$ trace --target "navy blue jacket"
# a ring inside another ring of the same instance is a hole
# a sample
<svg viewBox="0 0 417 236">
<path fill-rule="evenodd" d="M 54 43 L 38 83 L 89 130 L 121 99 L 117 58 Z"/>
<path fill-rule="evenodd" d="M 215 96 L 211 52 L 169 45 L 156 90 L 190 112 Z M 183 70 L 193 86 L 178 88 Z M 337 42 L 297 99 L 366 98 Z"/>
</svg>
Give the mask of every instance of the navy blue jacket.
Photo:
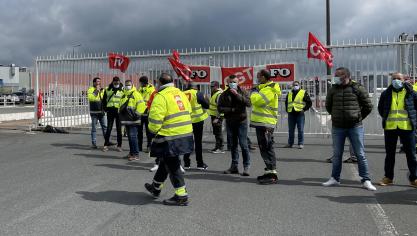
<svg viewBox="0 0 417 236">
<path fill-rule="evenodd" d="M 414 92 L 412 87 L 409 83 L 404 83 L 404 89 L 406 89 L 405 104 L 405 109 L 408 113 L 408 116 L 410 120 L 412 127 L 413 131 L 414 130 L 416 129 L 417 115 L 417 96 L 416 92 Z M 385 130 L 386 122 L 387 118 L 391 108 L 392 98 L 392 92 L 394 89 L 392 85 L 390 85 L 387 89 L 383 91 L 380 97 L 378 105 L 378 111 L 382 118 L 382 125 Z"/>
</svg>

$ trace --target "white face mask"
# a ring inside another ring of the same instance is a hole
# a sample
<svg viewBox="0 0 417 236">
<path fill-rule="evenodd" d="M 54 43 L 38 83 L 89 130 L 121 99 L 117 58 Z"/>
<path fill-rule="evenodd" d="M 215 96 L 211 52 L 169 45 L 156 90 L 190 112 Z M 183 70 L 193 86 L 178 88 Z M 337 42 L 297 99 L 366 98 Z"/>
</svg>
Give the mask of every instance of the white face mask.
<svg viewBox="0 0 417 236">
<path fill-rule="evenodd" d="M 298 85 L 294 85 L 293 89 L 296 91 L 298 91 L 300 88 L 300 86 Z"/>
<path fill-rule="evenodd" d="M 339 85 L 342 84 L 342 79 L 339 77 L 335 77 L 337 76 L 333 77 L 333 84 Z"/>
<path fill-rule="evenodd" d="M 236 82 L 232 82 L 230 83 L 229 84 L 229 88 L 232 89 L 237 89 L 238 85 Z"/>
<path fill-rule="evenodd" d="M 117 85 L 113 85 L 114 88 L 119 88 L 120 85 L 118 83 Z"/>
<path fill-rule="evenodd" d="M 127 88 L 125 89 L 129 90 L 133 87 L 130 85 L 125 87 Z"/>
</svg>

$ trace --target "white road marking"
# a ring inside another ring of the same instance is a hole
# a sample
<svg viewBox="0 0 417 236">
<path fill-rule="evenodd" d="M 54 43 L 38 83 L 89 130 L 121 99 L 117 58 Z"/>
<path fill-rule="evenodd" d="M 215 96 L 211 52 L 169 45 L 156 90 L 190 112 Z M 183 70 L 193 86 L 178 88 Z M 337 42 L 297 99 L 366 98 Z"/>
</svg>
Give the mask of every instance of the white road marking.
<svg viewBox="0 0 417 236">
<path fill-rule="evenodd" d="M 399 235 L 394 226 L 387 215 L 385 213 L 381 205 L 380 205 L 375 197 L 369 199 L 369 203 L 365 205 L 367 206 L 366 207 L 369 211 L 378 229 L 380 235 L 385 236 L 395 236 Z M 358 169 L 357 169 L 355 164 L 348 164 L 349 166 L 350 171 L 354 180 L 360 181 L 361 179 L 358 173 Z"/>
</svg>

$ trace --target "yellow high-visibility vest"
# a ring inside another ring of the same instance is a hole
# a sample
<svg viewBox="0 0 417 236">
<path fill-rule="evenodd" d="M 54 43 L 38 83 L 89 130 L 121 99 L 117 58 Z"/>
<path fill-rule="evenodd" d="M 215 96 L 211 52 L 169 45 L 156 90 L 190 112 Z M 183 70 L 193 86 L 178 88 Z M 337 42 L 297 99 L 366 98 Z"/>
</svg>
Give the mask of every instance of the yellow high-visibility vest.
<svg viewBox="0 0 417 236">
<path fill-rule="evenodd" d="M 161 89 L 155 96 L 149 111 L 149 123 L 148 127 L 151 132 L 158 135 L 154 139 L 154 143 L 159 143 L 193 135 L 192 130 L 193 132 L 191 117 L 192 108 L 187 96 L 172 84 L 166 85 L 166 87 Z"/>
<path fill-rule="evenodd" d="M 106 91 L 107 101 L 107 107 L 109 108 L 113 107 L 116 108 L 120 108 L 120 101 L 124 93 L 122 90 L 117 90 L 117 92 L 112 96 L 113 92 L 114 93 L 112 89 L 106 88 L 105 93 Z"/>
<path fill-rule="evenodd" d="M 124 90 L 124 94 L 121 99 L 120 101 L 120 105 L 121 105 L 128 101 L 127 107 L 129 107 L 134 111 L 136 111 L 139 115 L 143 115 L 144 112 L 146 108 L 146 104 L 143 99 L 141 95 L 134 86 L 129 90 Z M 121 121 L 121 123 L 126 125 L 133 124 L 140 124 L 141 120 L 140 119 L 136 121 Z"/>
<path fill-rule="evenodd" d="M 263 84 L 258 85 L 259 91 L 257 92 L 253 92 L 250 97 L 251 102 L 252 106 L 251 120 L 250 125 L 254 127 L 264 127 L 275 128 L 277 123 L 278 109 L 278 99 L 281 94 L 281 91 L 278 83 L 275 83 L 271 81 L 270 82 Z"/>
<path fill-rule="evenodd" d="M 303 101 L 306 90 L 300 89 L 294 99 L 294 102 L 293 99 L 293 94 L 292 89 L 288 94 L 288 101 L 287 112 L 290 113 L 293 109 L 298 112 L 302 111 L 305 106 L 305 102 Z"/>
<path fill-rule="evenodd" d="M 207 112 L 210 116 L 214 116 L 219 117 L 223 115 L 221 113 L 220 115 L 217 109 L 218 100 L 223 91 L 222 90 L 218 90 L 212 95 L 210 99 L 209 110 Z"/>
<path fill-rule="evenodd" d="M 392 91 L 392 100 L 389 114 L 386 121 L 385 130 L 393 130 L 397 129 L 406 130 L 412 130 L 412 127 L 411 122 L 408 116 L 408 112 L 405 109 L 405 102 L 404 102 L 406 94 L 406 90 L 402 89 L 399 93 Z"/>
<path fill-rule="evenodd" d="M 197 123 L 203 121 L 208 118 L 208 115 L 202 107 L 197 101 L 197 92 L 199 92 L 195 89 L 191 89 L 184 91 L 185 94 L 191 103 L 192 111 L 191 115 L 192 123 Z"/>
<path fill-rule="evenodd" d="M 151 95 L 155 90 L 154 86 L 150 84 L 148 84 L 144 87 L 142 87 L 138 89 L 138 91 L 141 95 L 142 96 L 144 101 L 146 102 L 144 103 L 147 103 Z"/>
<path fill-rule="evenodd" d="M 94 93 L 97 89 L 94 87 L 90 87 L 87 92 L 87 97 L 89 102 L 90 112 L 91 114 L 98 113 L 103 113 L 102 108 L 101 110 L 103 95 L 104 97 L 104 90 L 100 91 L 98 91 L 97 95 Z"/>
</svg>

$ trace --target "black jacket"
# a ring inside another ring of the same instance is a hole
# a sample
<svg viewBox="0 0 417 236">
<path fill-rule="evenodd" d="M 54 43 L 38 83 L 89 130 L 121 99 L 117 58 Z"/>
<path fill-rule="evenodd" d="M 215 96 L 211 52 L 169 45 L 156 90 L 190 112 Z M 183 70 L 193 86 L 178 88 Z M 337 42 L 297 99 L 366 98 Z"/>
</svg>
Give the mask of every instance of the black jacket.
<svg viewBox="0 0 417 236">
<path fill-rule="evenodd" d="M 247 117 L 246 107 L 250 107 L 251 105 L 250 100 L 248 94 L 239 87 L 237 88 L 238 93 L 236 96 L 230 91 L 230 87 L 220 95 L 218 103 L 218 109 L 219 113 L 223 113 L 226 120 L 234 122 L 238 122 L 240 123 L 246 121 Z"/>
<path fill-rule="evenodd" d="M 405 104 L 405 108 L 408 113 L 408 116 L 411 122 L 412 128 L 413 126 L 413 130 L 416 129 L 417 115 L 417 96 L 416 92 L 414 92 L 412 87 L 409 83 L 404 83 L 404 89 L 406 89 Z M 387 89 L 383 91 L 380 97 L 378 104 L 378 111 L 382 118 L 382 125 L 385 130 L 386 122 L 387 118 L 391 108 L 392 98 L 392 92 L 394 89 L 392 85 L 390 85 Z"/>
<path fill-rule="evenodd" d="M 331 116 L 332 122 L 332 126 L 340 128 L 349 128 L 356 127 L 362 124 L 362 120 L 364 119 L 371 113 L 373 106 L 368 93 L 363 86 L 356 82 L 351 81 L 346 85 L 333 85 L 328 92 L 326 98 L 326 109 Z"/>
</svg>

